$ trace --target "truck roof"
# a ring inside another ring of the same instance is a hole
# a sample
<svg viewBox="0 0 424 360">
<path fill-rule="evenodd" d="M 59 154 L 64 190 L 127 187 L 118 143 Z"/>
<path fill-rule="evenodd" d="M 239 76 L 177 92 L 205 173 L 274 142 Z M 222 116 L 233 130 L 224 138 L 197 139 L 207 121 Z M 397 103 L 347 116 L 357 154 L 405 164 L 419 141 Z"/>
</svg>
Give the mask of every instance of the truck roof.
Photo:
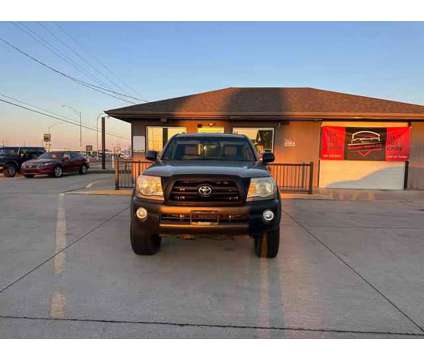
<svg viewBox="0 0 424 360">
<path fill-rule="evenodd" d="M 238 138 L 238 139 L 242 138 L 246 138 L 246 136 L 241 134 L 237 134 L 219 133 L 192 133 L 186 134 L 188 133 L 184 133 L 180 134 L 176 134 L 175 137 L 189 137 L 187 138 L 196 137 L 215 138 L 219 137 L 228 138 Z"/>
</svg>

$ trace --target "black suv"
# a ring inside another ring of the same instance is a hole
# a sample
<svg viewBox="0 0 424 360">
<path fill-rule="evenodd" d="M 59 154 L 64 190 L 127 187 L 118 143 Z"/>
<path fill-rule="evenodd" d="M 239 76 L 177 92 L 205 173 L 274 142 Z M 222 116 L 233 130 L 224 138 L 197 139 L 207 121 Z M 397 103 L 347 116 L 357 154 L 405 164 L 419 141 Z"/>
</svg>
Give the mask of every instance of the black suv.
<svg viewBox="0 0 424 360">
<path fill-rule="evenodd" d="M 0 147 L 0 171 L 3 170 L 4 176 L 9 177 L 14 177 L 18 171 L 20 171 L 22 164 L 26 161 L 38 158 L 41 155 L 46 151 L 43 147 Z"/>
<path fill-rule="evenodd" d="M 247 234 L 254 238 L 254 249 L 257 256 L 271 258 L 277 255 L 279 247 L 279 227 L 281 215 L 281 206 L 279 190 L 267 169 L 266 164 L 275 160 L 273 153 L 264 153 L 260 159 L 253 145 L 245 135 L 204 134 L 184 134 L 176 135 L 169 140 L 160 156 L 154 151 L 147 151 L 146 158 L 155 162 L 138 177 L 131 201 L 131 222 L 130 233 L 132 249 L 138 255 L 153 255 L 161 248 L 161 234 L 189 234 L 202 233 Z"/>
</svg>

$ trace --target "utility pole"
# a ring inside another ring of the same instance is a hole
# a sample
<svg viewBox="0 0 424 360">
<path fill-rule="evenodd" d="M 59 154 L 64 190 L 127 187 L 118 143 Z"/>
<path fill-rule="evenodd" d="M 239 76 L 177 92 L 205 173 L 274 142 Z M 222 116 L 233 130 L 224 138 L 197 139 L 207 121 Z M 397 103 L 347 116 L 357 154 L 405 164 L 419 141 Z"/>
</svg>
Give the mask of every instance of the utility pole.
<svg viewBox="0 0 424 360">
<path fill-rule="evenodd" d="M 99 129 L 99 120 L 104 113 L 105 112 L 102 112 L 98 114 L 96 118 L 96 155 L 98 161 L 100 159 L 99 144 L 99 135 L 98 137 Z"/>
<path fill-rule="evenodd" d="M 105 162 L 106 158 L 105 147 L 106 140 L 105 131 L 105 118 L 104 116 L 100 119 L 102 119 L 101 123 L 102 139 L 102 169 L 105 169 Z"/>
</svg>

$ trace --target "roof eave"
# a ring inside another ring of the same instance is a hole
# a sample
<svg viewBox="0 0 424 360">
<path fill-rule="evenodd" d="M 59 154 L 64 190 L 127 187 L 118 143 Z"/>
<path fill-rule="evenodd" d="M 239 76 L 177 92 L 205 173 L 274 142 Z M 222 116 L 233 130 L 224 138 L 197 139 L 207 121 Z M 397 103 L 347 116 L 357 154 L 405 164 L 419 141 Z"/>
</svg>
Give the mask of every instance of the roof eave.
<svg viewBox="0 0 424 360">
<path fill-rule="evenodd" d="M 282 120 L 330 120 L 345 119 L 360 120 L 364 119 L 381 120 L 424 120 L 424 114 L 410 113 L 342 113 L 320 112 L 288 112 L 274 113 L 270 112 L 232 113 L 224 113 L 216 112 L 212 113 L 200 112 L 178 112 L 168 113 L 146 112 L 126 112 L 122 113 L 113 111 L 105 111 L 110 116 L 125 121 L 130 122 L 137 120 L 158 120 L 163 118 L 181 120 L 224 119 L 236 121 L 239 120 L 273 120 L 277 121 Z"/>
</svg>

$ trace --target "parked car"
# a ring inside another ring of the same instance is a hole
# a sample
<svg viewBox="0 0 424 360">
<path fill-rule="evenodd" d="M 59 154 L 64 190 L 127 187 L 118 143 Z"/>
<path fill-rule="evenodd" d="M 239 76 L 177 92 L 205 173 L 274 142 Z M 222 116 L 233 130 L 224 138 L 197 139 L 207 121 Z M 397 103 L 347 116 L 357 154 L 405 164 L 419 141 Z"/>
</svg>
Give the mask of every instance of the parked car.
<svg viewBox="0 0 424 360">
<path fill-rule="evenodd" d="M 0 171 L 3 171 L 4 176 L 9 177 L 14 177 L 21 169 L 22 164 L 30 159 L 34 159 L 38 158 L 41 154 L 45 153 L 45 149 L 42 147 L 0 147 Z"/>
<path fill-rule="evenodd" d="M 151 255 L 159 251 L 161 243 L 161 235 L 169 233 L 180 234 L 206 233 L 247 234 L 254 238 L 254 250 L 257 256 L 271 258 L 277 256 L 279 245 L 281 206 L 279 190 L 267 169 L 266 165 L 274 160 L 274 155 L 268 152 L 263 154 L 261 160 L 251 142 L 245 135 L 217 134 L 208 134 L 184 134 L 176 135 L 169 140 L 160 156 L 154 151 L 148 151 L 145 158 L 155 162 L 147 169 L 137 179 L 131 202 L 131 215 L 130 238 L 133 251 L 140 255 Z"/>
<path fill-rule="evenodd" d="M 22 164 L 22 172 L 25 177 L 30 178 L 34 177 L 36 175 L 47 175 L 57 177 L 61 177 L 65 173 L 78 172 L 81 174 L 86 174 L 89 168 L 89 163 L 87 159 L 78 152 L 66 151 L 57 151 L 53 152 L 47 152 L 41 155 L 38 159 L 26 161 L 26 162 Z"/>
</svg>

